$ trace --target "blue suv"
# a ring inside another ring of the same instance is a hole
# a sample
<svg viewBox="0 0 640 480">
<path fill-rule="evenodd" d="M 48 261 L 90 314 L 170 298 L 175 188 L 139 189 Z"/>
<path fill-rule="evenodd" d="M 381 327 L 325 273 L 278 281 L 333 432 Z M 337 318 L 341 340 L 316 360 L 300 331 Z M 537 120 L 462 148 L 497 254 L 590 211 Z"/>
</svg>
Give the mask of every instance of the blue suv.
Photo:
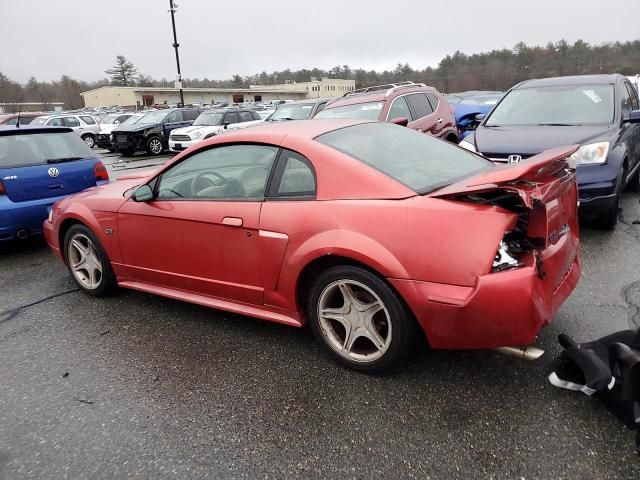
<svg viewBox="0 0 640 480">
<path fill-rule="evenodd" d="M 14 127 L 0 128 L 0 244 L 16 239 L 25 239 L 32 235 L 42 233 L 42 224 L 48 216 L 53 203 L 69 195 L 90 187 L 107 183 L 109 179 L 105 166 L 78 135 L 70 128 L 62 127 L 41 127 L 23 126 L 18 128 Z"/>
</svg>

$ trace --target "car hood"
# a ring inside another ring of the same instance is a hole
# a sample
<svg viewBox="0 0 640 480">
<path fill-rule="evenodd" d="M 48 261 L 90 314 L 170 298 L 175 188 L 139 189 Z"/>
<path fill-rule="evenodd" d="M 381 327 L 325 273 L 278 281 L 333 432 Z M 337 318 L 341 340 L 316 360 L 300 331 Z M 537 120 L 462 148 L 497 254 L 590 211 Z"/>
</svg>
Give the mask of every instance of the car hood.
<svg viewBox="0 0 640 480">
<path fill-rule="evenodd" d="M 615 132 L 614 127 L 600 126 L 533 126 L 511 127 L 490 127 L 480 126 L 475 132 L 473 140 L 468 138 L 467 142 L 473 142 L 477 151 L 487 156 L 494 154 L 508 155 L 513 154 L 534 155 L 546 150 L 557 147 L 576 144 L 581 145 L 608 140 Z"/>
<path fill-rule="evenodd" d="M 222 130 L 222 126 L 198 125 L 200 126 L 192 126 L 184 127 L 172 130 L 171 134 L 189 134 L 193 133 L 197 131 L 202 131 L 203 135 L 210 134 L 208 133 L 218 132 Z"/>
<path fill-rule="evenodd" d="M 159 124 L 144 124 L 137 123 L 133 124 L 127 125 L 122 125 L 117 127 L 112 131 L 123 132 L 136 132 L 143 131 L 147 129 L 157 127 Z"/>
<path fill-rule="evenodd" d="M 100 127 L 101 127 L 99 133 L 102 134 L 108 134 L 110 133 L 119 126 L 121 125 L 119 124 L 101 124 Z"/>
</svg>

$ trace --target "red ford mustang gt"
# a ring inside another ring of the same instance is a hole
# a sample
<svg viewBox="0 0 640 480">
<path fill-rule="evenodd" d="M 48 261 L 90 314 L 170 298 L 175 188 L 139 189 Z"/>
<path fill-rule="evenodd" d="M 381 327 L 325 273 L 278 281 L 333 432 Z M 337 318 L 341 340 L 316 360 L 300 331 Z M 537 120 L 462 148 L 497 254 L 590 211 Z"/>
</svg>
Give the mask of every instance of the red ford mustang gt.
<svg viewBox="0 0 640 480">
<path fill-rule="evenodd" d="M 313 120 L 263 126 L 222 135 L 182 152 L 153 175 L 125 177 L 108 185 L 92 188 L 56 203 L 44 227 L 47 243 L 66 265 L 82 290 L 98 296 L 109 293 L 116 285 L 299 327 L 308 322 L 319 340 L 335 358 L 350 367 L 373 373 L 397 364 L 421 328 L 432 348 L 469 349 L 530 344 L 575 287 L 580 274 L 575 174 L 566 161 L 577 147 L 550 150 L 515 166 L 497 167 L 482 157 L 445 142 L 396 125 L 346 120 Z"/>
</svg>

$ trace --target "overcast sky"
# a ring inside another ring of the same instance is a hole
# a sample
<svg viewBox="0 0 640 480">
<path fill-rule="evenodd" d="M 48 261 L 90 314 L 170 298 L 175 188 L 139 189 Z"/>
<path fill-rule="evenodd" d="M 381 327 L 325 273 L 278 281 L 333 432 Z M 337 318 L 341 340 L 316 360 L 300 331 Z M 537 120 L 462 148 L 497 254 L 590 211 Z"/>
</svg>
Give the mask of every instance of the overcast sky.
<svg viewBox="0 0 640 480">
<path fill-rule="evenodd" d="M 512 46 L 519 41 L 541 45 L 564 38 L 571 42 L 580 38 L 590 43 L 640 39 L 640 0 L 497 0 L 457 1 L 407 0 L 392 2 L 353 0 L 176 0 L 179 5 L 176 19 L 183 78 L 227 79 L 236 73 L 247 75 L 266 71 L 320 67 L 348 64 L 353 68 L 391 69 L 399 62 L 407 62 L 414 68 L 435 67 L 442 57 L 457 50 L 472 53 Z M 168 0 L 0 0 L 0 71 L 17 81 L 24 82 L 32 75 L 42 80 L 58 79 L 62 74 L 89 81 L 105 78 L 104 70 L 113 64 L 116 55 L 123 54 L 136 65 L 140 72 L 158 78 L 174 79 L 176 74 Z"/>
</svg>

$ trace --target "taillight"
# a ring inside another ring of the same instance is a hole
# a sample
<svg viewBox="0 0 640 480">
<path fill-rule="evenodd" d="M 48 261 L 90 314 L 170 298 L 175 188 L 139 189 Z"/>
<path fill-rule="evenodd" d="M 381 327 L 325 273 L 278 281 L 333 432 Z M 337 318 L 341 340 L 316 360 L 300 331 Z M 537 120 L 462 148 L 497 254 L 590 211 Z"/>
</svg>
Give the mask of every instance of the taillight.
<svg viewBox="0 0 640 480">
<path fill-rule="evenodd" d="M 6 195 L 3 183 L 2 182 L 1 180 L 0 183 L 0 196 L 2 195 Z"/>
<path fill-rule="evenodd" d="M 106 168 L 102 162 L 97 162 L 94 167 L 94 171 L 96 182 L 99 181 L 109 181 L 109 176 L 107 171 Z"/>
</svg>

